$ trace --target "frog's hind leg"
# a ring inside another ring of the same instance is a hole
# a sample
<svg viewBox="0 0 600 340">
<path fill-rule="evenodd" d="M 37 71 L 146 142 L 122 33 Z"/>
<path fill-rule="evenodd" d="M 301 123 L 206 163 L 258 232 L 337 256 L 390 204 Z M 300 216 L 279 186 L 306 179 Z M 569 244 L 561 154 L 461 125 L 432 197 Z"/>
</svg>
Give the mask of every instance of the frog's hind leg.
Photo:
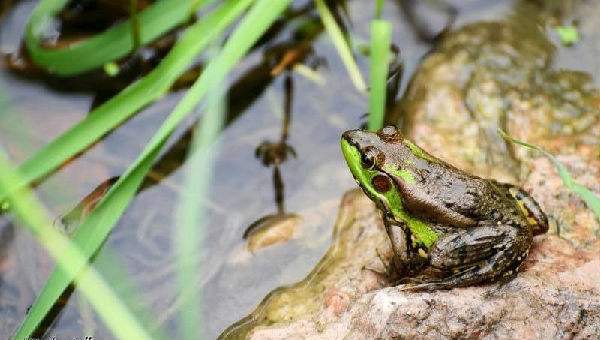
<svg viewBox="0 0 600 340">
<path fill-rule="evenodd" d="M 446 289 L 457 287 L 473 285 L 498 280 L 504 277 L 508 278 L 514 276 L 519 266 L 527 255 L 532 235 L 527 230 L 504 225 L 497 225 L 490 224 L 464 230 L 460 230 L 455 233 L 449 234 L 439 239 L 430 252 L 430 266 L 420 275 L 411 280 L 411 283 L 401 286 L 400 289 L 415 291 Z"/>
</svg>

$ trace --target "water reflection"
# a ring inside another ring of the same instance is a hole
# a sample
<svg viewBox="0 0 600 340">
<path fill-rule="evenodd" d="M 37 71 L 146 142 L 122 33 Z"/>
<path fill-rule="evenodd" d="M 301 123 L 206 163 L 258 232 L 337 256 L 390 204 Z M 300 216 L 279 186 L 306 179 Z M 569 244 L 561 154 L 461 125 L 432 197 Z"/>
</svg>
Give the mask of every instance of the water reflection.
<svg viewBox="0 0 600 340">
<path fill-rule="evenodd" d="M 263 141 L 256 149 L 255 155 L 262 163 L 266 167 L 273 167 L 272 177 L 276 210 L 276 214 L 269 214 L 260 218 L 249 226 L 243 233 L 243 238 L 247 240 L 248 248 L 252 253 L 264 247 L 287 241 L 292 238 L 296 228 L 301 221 L 300 215 L 293 213 L 287 213 L 285 209 L 284 198 L 284 184 L 281 173 L 280 166 L 287 160 L 289 155 L 296 157 L 296 153 L 292 146 L 288 144 L 288 140 L 291 118 L 291 111 L 293 91 L 293 80 L 289 71 L 285 72 L 283 113 L 280 137 L 278 141 L 274 142 L 267 140 Z"/>
</svg>

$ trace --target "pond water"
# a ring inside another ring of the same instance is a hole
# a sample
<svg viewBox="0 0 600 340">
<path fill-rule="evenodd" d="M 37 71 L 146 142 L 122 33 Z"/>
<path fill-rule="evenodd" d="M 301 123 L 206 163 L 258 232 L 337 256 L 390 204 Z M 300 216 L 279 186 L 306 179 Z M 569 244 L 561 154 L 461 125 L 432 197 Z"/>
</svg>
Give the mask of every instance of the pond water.
<svg viewBox="0 0 600 340">
<path fill-rule="evenodd" d="M 284 76 L 257 83 L 248 80 L 252 72 L 260 74 L 264 50 L 253 51 L 236 69 L 229 81 L 232 86 L 231 101 L 253 99 L 226 127 L 218 139 L 207 209 L 207 218 L 201 255 L 202 275 L 196 283 L 203 296 L 205 338 L 214 338 L 225 328 L 251 311 L 269 291 L 278 286 L 293 283 L 306 275 L 327 249 L 341 194 L 355 186 L 339 151 L 339 137 L 343 131 L 360 126 L 367 108 L 367 98 L 354 88 L 328 36 L 323 32 L 313 41 L 314 56 L 324 61 L 317 70 L 323 84 L 293 72 L 292 122 L 287 142 L 296 150 L 297 158 L 290 157 L 281 167 L 286 209 L 303 217 L 291 240 L 250 253 L 242 236 L 246 228 L 261 217 L 276 212 L 271 168 L 264 167 L 254 154 L 256 147 L 265 140 L 276 141 L 280 134 Z M 187 130 L 193 122 L 189 120 L 171 139 L 166 153 L 142 191 L 138 194 L 98 255 L 96 261 L 105 271 L 116 258 L 126 269 L 137 287 L 135 296 L 149 308 L 168 332 L 175 334 L 179 301 L 176 291 L 174 253 L 172 245 L 173 217 L 185 170 L 183 161 L 190 138 Z M 88 114 L 96 94 L 83 83 L 64 90 L 46 78 L 24 77 L 10 70 L 5 58 L 0 67 L 0 92 L 5 99 L 0 116 L 0 144 L 15 162 L 20 162 Z M 36 190 L 57 219 L 106 179 L 120 175 L 133 160 L 183 94 L 179 90 L 149 106 L 40 184 Z M 27 232 L 13 225 L 5 215 L 0 222 L 0 338 L 7 338 L 18 326 L 52 268 L 52 262 Z M 75 291 L 46 334 L 62 339 L 94 335 L 98 338 L 110 338 L 110 333 Z M 400 51 L 404 65 L 403 90 L 422 57 L 432 48 L 431 44 L 420 40 L 397 3 L 387 0 L 382 16 L 394 24 L 393 41 Z M 26 19 L 36 1 L 14 1 L 0 17 L 0 52 L 6 54 L 18 52 Z M 500 17 L 512 8 L 510 1 L 447 1 L 457 9 L 456 26 L 476 20 Z M 368 41 L 368 25 L 374 14 L 373 1 L 348 1 L 347 6 L 350 29 L 356 40 Z M 417 12 L 434 27 L 442 27 L 446 17 L 438 10 L 423 8 Z M 287 27 L 268 43 L 267 47 L 288 42 L 295 28 Z M 368 59 L 358 54 L 357 59 L 363 75 L 368 75 Z M 295 1 L 294 6 L 300 8 L 308 1 Z"/>
</svg>

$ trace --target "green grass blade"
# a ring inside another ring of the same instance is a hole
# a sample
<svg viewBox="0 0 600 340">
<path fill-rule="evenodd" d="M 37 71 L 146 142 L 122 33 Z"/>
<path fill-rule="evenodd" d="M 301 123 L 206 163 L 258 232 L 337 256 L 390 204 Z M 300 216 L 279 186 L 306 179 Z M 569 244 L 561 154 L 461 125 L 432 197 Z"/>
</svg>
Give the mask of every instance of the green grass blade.
<svg viewBox="0 0 600 340">
<path fill-rule="evenodd" d="M 74 241 L 81 249 L 84 254 L 89 258 L 97 251 L 106 238 L 121 215 L 146 174 L 157 157 L 162 146 L 177 126 L 193 109 L 211 87 L 222 82 L 228 73 L 256 42 L 260 37 L 287 6 L 291 0 L 258 0 L 233 33 L 221 51 L 207 66 L 203 73 L 165 121 L 137 159 L 118 180 L 95 209 L 77 230 L 74 236 Z M 61 286 L 63 291 L 73 279 L 72 272 L 78 273 L 82 268 L 72 268 L 71 272 L 54 271 L 32 309 L 36 308 L 47 308 L 46 313 L 51 306 L 38 306 L 38 301 L 56 301 L 60 294 L 54 295 Z M 237 3 L 249 4 L 252 0 L 237 0 Z"/>
<path fill-rule="evenodd" d="M 368 130 L 375 131 L 381 128 L 383 124 L 385 114 L 386 94 L 386 83 L 390 57 L 391 31 L 391 24 L 382 20 L 374 20 L 371 24 L 370 72 L 371 74 L 370 83 Z"/>
<path fill-rule="evenodd" d="M 164 95 L 176 79 L 187 69 L 194 59 L 208 44 L 219 36 L 249 5 L 248 1 L 228 0 L 220 7 L 187 29 L 185 34 L 175 45 L 171 51 L 152 72 L 142 79 L 132 84 L 108 101 L 91 112 L 87 117 L 41 149 L 19 167 L 21 183 L 13 183 L 14 188 L 7 188 L 11 190 L 21 187 L 40 179 L 54 170 L 70 158 L 81 152 L 104 135 L 127 119 L 144 106 Z M 1 202 L 6 192 L 2 189 L 0 196 Z"/>
<path fill-rule="evenodd" d="M 364 80 L 356 63 L 350 47 L 342 31 L 336 22 L 332 14 L 323 0 L 315 0 L 316 6 L 324 26 L 330 37 L 355 87 L 361 92 L 366 91 L 366 86 Z"/>
<path fill-rule="evenodd" d="M 82 255 L 86 261 L 94 254 L 107 236 L 106 226 L 112 227 L 123 213 L 139 187 L 146 173 L 150 170 L 153 158 L 149 158 L 130 173 L 126 180 L 117 182 L 107 194 L 104 199 L 77 230 L 72 241 L 81 249 Z M 87 262 L 79 262 L 70 267 L 68 272 L 59 268 L 52 272 L 44 287 L 31 307 L 26 319 L 22 323 L 15 336 L 18 339 L 30 338 L 35 330 L 70 283 L 83 269 Z M 159 149 L 151 156 L 157 157 Z"/>
<path fill-rule="evenodd" d="M 87 258 L 78 247 L 65 236 L 54 228 L 52 220 L 42 205 L 28 189 L 12 192 L 8 199 L 12 207 L 12 211 L 33 234 L 55 260 L 60 269 L 72 277 L 77 277 L 76 283 L 82 293 L 95 309 L 116 337 L 124 339 L 152 339 L 136 318 L 121 302 L 110 286 L 96 270 L 87 266 Z M 0 155 L 0 187 L 9 187 L 11 182 L 18 182 L 18 175 L 9 165 L 4 155 Z M 15 334 L 15 339 L 31 339 L 31 332 Z M 30 310 L 28 317 L 37 312 Z M 86 269 L 79 277 L 82 268 Z"/>
<path fill-rule="evenodd" d="M 107 63 L 123 57 L 132 51 L 135 47 L 132 38 L 131 24 L 127 21 L 116 25 L 104 32 L 93 37 L 60 49 L 47 49 L 41 46 L 40 37 L 48 24 L 59 11 L 67 4 L 69 0 L 42 0 L 31 14 L 26 30 L 25 40 L 30 56 L 35 63 L 46 68 L 49 72 L 59 75 L 66 76 L 81 73 L 102 66 Z M 185 22 L 190 18 L 191 4 L 190 0 L 159 0 L 138 13 L 137 18 L 142 28 L 139 36 L 141 44 L 146 44 L 161 36 L 176 26 Z"/>
<path fill-rule="evenodd" d="M 576 193 L 596 215 L 599 220 L 600 218 L 600 198 L 594 193 L 586 187 L 575 181 L 570 174 L 567 168 L 560 162 L 553 155 L 537 146 L 515 139 L 510 136 L 504 131 L 499 129 L 498 132 L 503 138 L 511 142 L 542 153 L 552 162 L 565 186 L 570 190 Z"/>
<path fill-rule="evenodd" d="M 175 228 L 175 242 L 174 247 L 177 251 L 177 257 L 180 294 L 185 297 L 181 307 L 180 328 L 180 338 L 192 340 L 197 338 L 202 329 L 201 314 L 201 294 L 197 286 L 198 278 L 201 271 L 199 250 L 202 245 L 205 222 L 205 204 L 207 200 L 208 188 L 211 176 L 215 147 L 213 142 L 217 137 L 223 125 L 225 113 L 223 109 L 223 90 L 219 90 L 219 86 L 215 84 L 216 89 L 212 91 L 208 99 L 208 107 L 201 121 L 195 128 L 191 151 L 188 157 L 185 184 L 181 193 L 177 210 L 177 228 Z"/>
<path fill-rule="evenodd" d="M 383 10 L 384 0 L 376 0 L 375 3 L 376 8 L 375 13 L 375 18 L 377 19 L 381 19 L 381 15 Z"/>
</svg>

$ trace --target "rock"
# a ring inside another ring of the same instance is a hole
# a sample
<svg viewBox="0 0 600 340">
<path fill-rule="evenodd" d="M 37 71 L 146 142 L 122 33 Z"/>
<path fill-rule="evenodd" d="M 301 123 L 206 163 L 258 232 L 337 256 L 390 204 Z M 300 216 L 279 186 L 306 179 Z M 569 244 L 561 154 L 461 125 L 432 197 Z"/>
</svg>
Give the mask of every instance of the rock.
<svg viewBox="0 0 600 340">
<path fill-rule="evenodd" d="M 549 152 L 580 153 L 597 158 L 598 146 L 596 142 L 600 136 L 600 94 L 591 82 L 591 77 L 583 72 L 553 69 L 553 60 L 556 50 L 547 38 L 546 28 L 553 19 L 530 2 L 522 1 L 511 16 L 503 22 L 482 22 L 468 25 L 448 35 L 423 62 L 413 79 L 396 113 L 396 119 L 403 121 L 403 129 L 418 145 L 461 168 L 481 176 L 507 180 L 519 179 L 519 163 L 530 158 L 530 153 L 507 144 L 496 132 L 500 127 L 512 136 L 543 147 Z"/>
<path fill-rule="evenodd" d="M 252 254 L 266 247 L 286 242 L 292 239 L 298 227 L 302 222 L 302 218 L 299 214 L 292 213 L 286 214 L 276 214 L 268 215 L 260 219 L 252 225 L 252 230 L 247 235 L 247 248 Z"/>
<path fill-rule="evenodd" d="M 433 338 L 592 338 L 600 333 L 600 246 L 593 250 L 581 250 L 570 242 L 555 235 L 546 235 L 537 238 L 521 273 L 510 282 L 427 293 L 404 292 L 395 287 L 382 288 L 389 283 L 376 271 L 381 271 L 389 259 L 390 253 L 379 212 L 362 193 L 355 190 L 344 195 L 336 227 L 334 243 L 328 253 L 307 278 L 296 285 L 281 288 L 268 295 L 254 313 L 231 327 L 221 335 L 221 339 L 306 339 Z"/>
</svg>

